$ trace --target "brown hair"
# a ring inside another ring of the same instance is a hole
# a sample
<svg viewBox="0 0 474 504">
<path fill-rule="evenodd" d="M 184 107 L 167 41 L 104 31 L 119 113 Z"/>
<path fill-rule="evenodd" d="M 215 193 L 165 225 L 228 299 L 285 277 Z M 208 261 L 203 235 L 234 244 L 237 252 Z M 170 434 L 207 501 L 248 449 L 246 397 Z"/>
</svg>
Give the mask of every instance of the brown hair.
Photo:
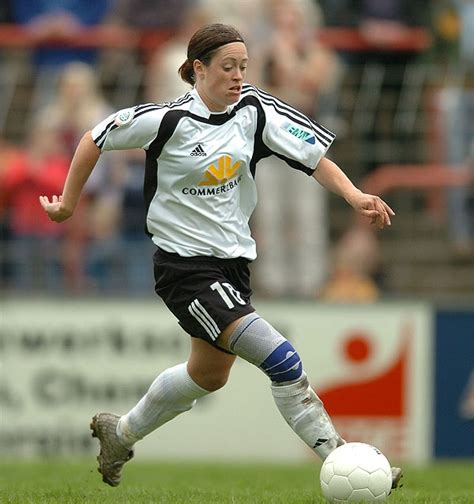
<svg viewBox="0 0 474 504">
<path fill-rule="evenodd" d="M 233 42 L 245 42 L 237 29 L 231 26 L 217 23 L 204 26 L 194 33 L 189 42 L 187 52 L 187 59 L 181 66 L 178 71 L 182 80 L 192 85 L 195 83 L 195 78 L 193 66 L 193 62 L 197 59 L 207 66 L 215 53 L 221 46 Z"/>
</svg>

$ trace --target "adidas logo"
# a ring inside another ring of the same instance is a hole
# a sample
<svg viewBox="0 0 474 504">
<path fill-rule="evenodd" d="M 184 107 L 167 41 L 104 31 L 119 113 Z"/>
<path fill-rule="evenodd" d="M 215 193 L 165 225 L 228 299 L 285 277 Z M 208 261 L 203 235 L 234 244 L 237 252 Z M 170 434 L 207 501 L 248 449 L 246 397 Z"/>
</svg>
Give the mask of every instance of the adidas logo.
<svg viewBox="0 0 474 504">
<path fill-rule="evenodd" d="M 201 144 L 198 144 L 192 151 L 190 154 L 190 156 L 207 156 L 207 155 L 203 148 Z"/>
<path fill-rule="evenodd" d="M 316 442 L 313 446 L 313 448 L 319 447 L 320 446 L 328 441 L 328 439 L 326 438 L 318 438 Z"/>
</svg>

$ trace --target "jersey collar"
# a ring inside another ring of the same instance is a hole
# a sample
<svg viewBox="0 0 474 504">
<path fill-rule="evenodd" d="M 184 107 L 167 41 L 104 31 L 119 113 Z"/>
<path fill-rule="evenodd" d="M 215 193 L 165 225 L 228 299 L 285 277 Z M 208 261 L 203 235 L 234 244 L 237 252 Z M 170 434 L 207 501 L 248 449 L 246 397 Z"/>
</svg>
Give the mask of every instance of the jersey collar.
<svg viewBox="0 0 474 504">
<path fill-rule="evenodd" d="M 221 112 L 214 112 L 210 111 L 200 96 L 195 87 L 190 91 L 190 93 L 194 99 L 190 107 L 190 112 L 205 118 L 209 119 L 211 115 L 215 115 L 230 114 L 233 110 L 235 105 L 229 105 L 225 111 Z"/>
</svg>

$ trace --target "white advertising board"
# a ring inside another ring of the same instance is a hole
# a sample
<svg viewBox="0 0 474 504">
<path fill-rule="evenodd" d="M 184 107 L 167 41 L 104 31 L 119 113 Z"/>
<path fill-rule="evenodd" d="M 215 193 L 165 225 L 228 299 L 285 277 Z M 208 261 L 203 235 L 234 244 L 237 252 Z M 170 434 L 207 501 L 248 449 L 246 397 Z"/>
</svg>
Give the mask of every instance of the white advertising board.
<svg viewBox="0 0 474 504">
<path fill-rule="evenodd" d="M 0 453 L 6 456 L 67 455 L 88 455 L 97 452 L 97 441 L 91 438 L 88 425 L 91 417 L 98 411 L 125 412 L 134 405 L 161 370 L 187 360 L 190 339 L 159 300 L 132 301 L 74 300 L 8 300 L 2 302 L 0 330 Z M 431 372 L 432 309 L 424 304 L 402 303 L 361 306 L 341 306 L 301 303 L 256 303 L 257 310 L 293 342 L 302 357 L 306 371 L 317 393 L 322 397 L 338 428 L 346 439 L 372 442 L 394 458 L 415 461 L 428 459 L 431 448 Z M 221 390 L 200 400 L 194 410 L 182 415 L 153 433 L 137 446 L 137 456 L 160 458 L 297 461 L 313 456 L 281 418 L 273 402 L 267 377 L 257 369 L 238 358 L 228 384 Z"/>
</svg>

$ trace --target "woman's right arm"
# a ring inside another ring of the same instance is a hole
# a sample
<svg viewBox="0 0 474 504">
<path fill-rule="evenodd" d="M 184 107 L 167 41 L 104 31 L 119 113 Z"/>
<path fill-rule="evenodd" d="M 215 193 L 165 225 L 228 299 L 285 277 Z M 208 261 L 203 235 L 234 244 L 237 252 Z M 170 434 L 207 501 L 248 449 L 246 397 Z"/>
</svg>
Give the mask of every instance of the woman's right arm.
<svg viewBox="0 0 474 504">
<path fill-rule="evenodd" d="M 84 134 L 84 135 L 79 143 L 74 155 L 65 183 L 62 195 L 59 196 L 53 195 L 50 202 L 48 197 L 43 195 L 39 197 L 40 204 L 48 215 L 50 219 L 56 222 L 62 222 L 72 216 L 79 200 L 83 188 L 98 160 L 100 156 L 101 151 L 94 142 L 90 130 Z"/>
</svg>

